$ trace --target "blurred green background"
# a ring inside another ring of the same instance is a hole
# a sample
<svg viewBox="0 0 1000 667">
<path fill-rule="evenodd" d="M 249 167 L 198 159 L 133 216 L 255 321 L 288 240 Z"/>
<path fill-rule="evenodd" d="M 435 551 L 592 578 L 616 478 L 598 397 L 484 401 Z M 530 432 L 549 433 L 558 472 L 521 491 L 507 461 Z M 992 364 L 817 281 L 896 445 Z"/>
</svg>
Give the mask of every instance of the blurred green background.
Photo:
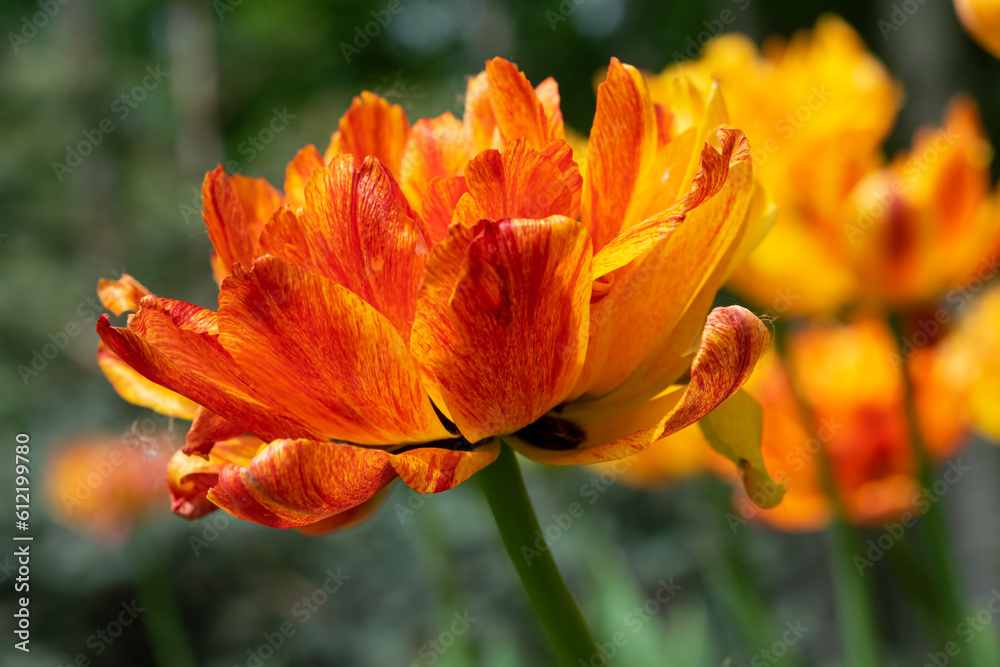
<svg viewBox="0 0 1000 667">
<path fill-rule="evenodd" d="M 411 120 L 460 109 L 466 78 L 496 54 L 517 62 L 534 83 L 550 75 L 558 79 L 566 123 L 586 133 L 594 110 L 593 76 L 613 57 L 658 72 L 728 8 L 740 9 L 729 29 L 762 38 L 810 27 L 822 12 L 835 12 L 850 22 L 906 88 L 906 101 L 889 149 L 904 147 L 918 124 L 938 123 L 948 97 L 964 90 L 977 98 L 992 142 L 1000 142 L 1000 65 L 962 33 L 949 2 L 928 2 L 885 39 L 877 24 L 893 12 L 892 2 L 656 2 L 649 0 L 562 0 L 527 1 L 401 0 L 402 11 L 348 61 L 341 46 L 389 4 L 239 1 L 7 0 L 0 9 L 4 34 L 0 105 L 0 435 L 8 452 L 20 430 L 32 434 L 33 485 L 42 487 L 44 459 L 61 441 L 100 429 L 118 437 L 145 419 L 156 434 L 181 440 L 184 430 L 120 400 L 96 368 L 93 298 L 98 278 L 130 272 L 154 292 L 212 307 L 216 295 L 198 192 L 203 174 L 220 162 L 281 185 L 285 165 L 299 147 L 313 142 L 323 149 L 352 96 L 368 88 L 403 106 Z M 267 665 L 548 665 L 551 656 L 477 489 L 471 483 L 425 501 L 411 514 L 398 510 L 421 499 L 399 486 L 375 519 L 353 531 L 317 539 L 216 517 L 218 533 L 162 512 L 124 549 L 69 531 L 46 517 L 40 492 L 33 496 L 32 653 L 26 657 L 5 641 L 0 656 L 3 665 L 65 665 L 83 653 L 95 665 L 156 665 L 145 626 L 133 624 L 98 657 L 87 637 L 113 620 L 150 574 L 162 570 L 169 586 L 150 593 L 163 604 L 174 598 L 198 666 L 255 665 L 253 654 L 287 620 L 297 632 L 265 661 Z M 734 537 L 723 519 L 729 493 L 720 482 L 702 478 L 648 493 L 612 483 L 552 548 L 600 643 L 627 629 L 629 640 L 612 665 L 842 665 L 823 534 L 785 535 L 751 525 Z M 985 602 L 998 583 L 1000 451 L 975 442 L 963 457 L 976 471 L 945 499 L 968 597 Z M 874 573 L 883 634 L 899 665 L 922 665 L 933 644 L 887 568 Z M 543 526 L 580 498 L 594 471 L 527 466 L 525 475 Z M 23 379 L 16 369 L 71 322 L 83 329 L 38 375 Z M 291 610 L 338 568 L 350 579 L 305 621 Z M 797 621 L 810 629 L 780 660 L 761 653 Z M 682 588 L 666 607 L 645 618 L 632 612 L 671 580 Z M 7 548 L 0 552 L 0 611 L 8 620 L 14 606 Z M 465 612 L 476 621 L 443 654 L 429 647 Z M 278 113 L 288 120 L 266 145 L 249 143 Z M 87 137 L 101 140 L 77 165 L 67 151 Z M 4 502 L 14 476 L 4 461 Z M 32 17 L 49 7 L 45 22 Z"/>
</svg>

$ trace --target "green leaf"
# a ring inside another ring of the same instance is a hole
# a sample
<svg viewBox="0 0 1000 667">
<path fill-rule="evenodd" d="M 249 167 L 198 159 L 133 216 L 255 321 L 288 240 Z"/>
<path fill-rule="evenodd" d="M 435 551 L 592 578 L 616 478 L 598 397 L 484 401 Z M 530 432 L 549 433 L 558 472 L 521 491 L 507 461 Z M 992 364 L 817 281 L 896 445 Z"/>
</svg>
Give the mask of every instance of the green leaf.
<svg viewBox="0 0 1000 667">
<path fill-rule="evenodd" d="M 699 421 L 702 432 L 714 450 L 733 461 L 740 469 L 746 491 L 751 501 L 762 508 L 769 509 L 779 504 L 785 493 L 785 488 L 771 479 L 766 469 L 761 452 L 762 426 L 762 410 L 754 398 L 741 389 Z"/>
</svg>

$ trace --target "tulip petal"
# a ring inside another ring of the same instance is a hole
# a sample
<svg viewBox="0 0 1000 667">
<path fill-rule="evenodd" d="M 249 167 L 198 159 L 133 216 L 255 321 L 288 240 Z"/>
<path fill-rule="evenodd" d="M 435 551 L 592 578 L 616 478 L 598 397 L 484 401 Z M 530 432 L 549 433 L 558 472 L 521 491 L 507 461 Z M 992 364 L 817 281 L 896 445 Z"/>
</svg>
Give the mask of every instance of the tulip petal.
<svg viewBox="0 0 1000 667">
<path fill-rule="evenodd" d="M 573 193 L 563 179 L 563 174 L 554 162 L 532 148 L 525 138 L 517 138 L 509 143 L 503 151 L 491 149 L 482 152 L 470 161 L 466 169 L 465 180 L 469 193 L 460 200 L 454 214 L 454 220 L 470 226 L 481 220 L 498 220 L 502 218 L 523 218 L 540 219 L 555 215 L 577 218 L 578 212 L 573 210 Z M 558 151 L 553 151 L 553 156 L 561 157 Z M 575 169 L 570 156 L 571 169 Z"/>
<path fill-rule="evenodd" d="M 659 185 L 660 174 L 654 173 L 654 164 L 658 147 L 658 134 L 655 110 L 639 71 L 613 57 L 605 81 L 599 85 L 597 108 L 588 146 L 588 160 L 583 188 L 582 221 L 591 233 L 595 253 L 638 215 L 636 209 L 645 208 L 644 203 L 632 203 L 641 184 Z"/>
<path fill-rule="evenodd" d="M 248 266 L 255 258 L 259 236 L 265 222 L 282 203 L 282 195 L 263 179 L 253 179 L 237 175 L 230 178 L 220 164 L 216 169 L 206 175 L 202 188 L 203 217 L 213 246 L 212 264 L 215 278 L 219 282 L 230 273 L 233 263 L 238 262 Z"/>
<path fill-rule="evenodd" d="M 421 216 L 426 219 L 424 201 L 432 181 L 436 179 L 461 176 L 467 163 L 474 155 L 474 148 L 469 139 L 464 125 L 449 112 L 436 118 L 418 120 L 412 128 L 402 160 L 400 185 L 408 200 Z"/>
<path fill-rule="evenodd" d="M 317 537 L 353 528 L 368 520 L 378 511 L 388 498 L 392 487 L 389 485 L 370 499 L 354 507 L 311 524 L 302 526 L 297 529 L 302 534 L 313 537 Z"/>
<path fill-rule="evenodd" d="M 195 402 L 148 379 L 133 369 L 105 344 L 102 342 L 98 344 L 97 363 L 117 393 L 128 402 L 151 409 L 159 413 L 188 420 L 193 419 L 199 407 Z"/>
<path fill-rule="evenodd" d="M 337 154 L 353 154 L 359 164 L 368 156 L 374 156 L 397 178 L 400 173 L 402 158 L 410 130 L 409 123 L 401 106 L 390 103 L 383 98 L 365 90 L 361 95 L 354 98 L 351 105 L 339 122 L 339 129 L 332 136 L 324 157 L 324 163 L 328 164 Z"/>
<path fill-rule="evenodd" d="M 351 291 L 315 273 L 267 255 L 256 262 L 252 271 L 236 273 L 223 284 L 219 299 L 219 341 L 251 381 L 267 388 L 269 401 L 325 437 L 362 444 L 385 445 L 431 441 L 449 437 L 420 383 L 419 374 L 402 337 L 387 319 Z"/>
<path fill-rule="evenodd" d="M 186 436 L 186 443 L 182 449 L 185 454 L 207 455 L 219 441 L 228 440 L 245 434 L 247 430 L 244 426 L 234 423 L 202 406 L 199 407 Z"/>
<path fill-rule="evenodd" d="M 680 234 L 690 243 L 696 236 L 703 255 L 717 254 L 720 248 L 727 248 L 743 222 L 754 190 L 749 145 L 744 135 L 737 130 L 719 129 L 718 134 L 721 151 L 706 144 L 701 156 L 701 167 L 688 194 L 672 208 L 653 216 L 637 225 L 622 231 L 594 256 L 594 276 L 598 277 L 624 266 L 668 236 L 681 226 L 687 229 Z M 710 226 L 702 228 L 703 220 L 686 225 L 682 224 L 693 211 L 698 211 Z M 700 255 L 677 254 L 678 260 L 696 265 L 702 260 Z M 691 277 L 707 276 L 709 272 L 700 272 Z"/>
<path fill-rule="evenodd" d="M 599 400 L 574 402 L 550 413 L 537 423 L 518 433 L 512 442 L 522 454 L 539 462 L 558 465 L 587 464 L 619 459 L 643 450 L 653 442 L 698 421 L 737 391 L 750 376 L 757 361 L 769 345 L 770 336 L 765 326 L 756 316 L 740 306 L 713 309 L 705 326 L 700 348 L 691 366 L 691 379 L 687 387 L 668 391 L 640 406 L 625 409 Z"/>
<path fill-rule="evenodd" d="M 103 305 L 114 314 L 118 316 L 127 311 L 133 312 L 138 310 L 138 300 L 152 293 L 129 274 L 123 274 L 119 280 L 100 279 L 98 285 L 98 295 Z"/>
<path fill-rule="evenodd" d="M 230 465 L 221 470 L 217 484 L 206 494 L 210 501 L 237 517 L 276 528 L 287 528 L 308 525 L 358 506 L 372 498 L 395 478 L 396 474 L 389 462 L 390 454 L 381 450 L 323 441 L 297 440 L 278 440 L 271 443 L 253 458 L 248 466 Z"/>
<path fill-rule="evenodd" d="M 469 79 L 466 91 L 463 123 L 466 127 L 466 131 L 477 152 L 494 147 L 494 136 L 497 124 L 490 98 L 490 80 L 487 72 L 484 71 Z"/>
<path fill-rule="evenodd" d="M 557 106 L 553 109 L 552 104 L 557 101 L 558 91 L 553 98 L 552 89 L 553 83 L 542 86 L 542 93 L 545 97 L 544 103 L 523 73 L 512 63 L 501 58 L 494 58 L 486 63 L 486 72 L 489 84 L 489 96 L 494 117 L 502 139 L 507 143 L 522 136 L 538 151 L 552 141 L 564 139 L 562 115 Z"/>
<path fill-rule="evenodd" d="M 741 471 L 745 489 L 750 499 L 765 510 L 778 506 L 786 490 L 772 481 L 767 471 L 761 450 L 763 430 L 763 417 L 761 407 L 753 397 L 741 389 L 735 393 L 699 421 L 702 432 L 713 449 L 735 463 Z"/>
<path fill-rule="evenodd" d="M 436 178 L 431 181 L 423 205 L 423 218 L 432 242 L 435 246 L 447 237 L 450 224 L 455 220 L 455 210 L 460 200 L 468 191 L 464 176 L 458 176 L 447 178 Z"/>
<path fill-rule="evenodd" d="M 591 309 L 591 338 L 586 366 L 572 397 L 594 398 L 620 388 L 627 380 L 634 385 L 627 390 L 631 397 L 644 401 L 661 391 L 674 377 L 664 374 L 696 339 L 715 296 L 731 267 L 731 258 L 742 249 L 744 236 L 758 233 L 756 221 L 751 225 L 747 217 L 754 191 L 751 166 L 741 133 L 721 129 L 722 153 L 706 146 L 702 168 L 690 192 L 674 212 L 657 216 L 618 235 L 595 256 L 595 278 L 611 268 L 613 281 L 606 294 L 595 293 Z M 665 222 L 673 215 L 682 220 L 675 223 Z"/>
<path fill-rule="evenodd" d="M 287 165 L 285 177 L 284 191 L 286 202 L 294 211 L 305 205 L 305 188 L 311 177 L 313 170 L 323 167 L 325 163 L 317 148 L 311 144 L 298 151 L 294 159 Z"/>
<path fill-rule="evenodd" d="M 446 240 L 432 250 L 420 294 L 411 345 L 432 396 L 467 439 L 473 443 L 490 436 L 510 432 L 531 423 L 565 398 L 578 377 L 586 352 L 591 252 L 586 230 L 574 220 L 555 216 L 542 220 L 508 219 L 482 222 L 471 228 L 453 225 Z"/>
<path fill-rule="evenodd" d="M 189 455 L 178 449 L 167 465 L 167 480 L 171 498 L 171 508 L 174 513 L 186 519 L 197 519 L 219 509 L 207 497 L 208 490 L 217 484 L 219 475 L 224 468 L 230 465 L 245 467 L 265 444 L 257 438 L 249 436 L 218 442 L 207 458 Z"/>
<path fill-rule="evenodd" d="M 420 493 L 436 493 L 450 489 L 465 481 L 478 471 L 495 461 L 500 452 L 499 441 L 494 438 L 485 443 L 478 444 L 469 451 L 431 447 L 420 447 L 394 455 L 390 461 L 392 466 L 406 485 Z"/>
<path fill-rule="evenodd" d="M 220 345 L 215 313 L 190 304 L 153 297 L 144 297 L 139 312 L 129 318 L 128 328 L 112 327 L 106 314 L 98 321 L 97 330 L 103 342 L 128 365 L 148 380 L 174 391 L 244 427 L 248 431 L 264 439 L 274 439 L 287 434 L 310 435 L 310 431 L 297 422 L 279 413 L 270 402 L 248 383 L 228 352 Z"/>
<path fill-rule="evenodd" d="M 338 283 L 371 305 L 390 320 L 404 340 L 409 336 L 418 288 L 428 249 L 427 235 L 419 219 L 409 206 L 392 177 L 375 158 L 367 157 L 356 170 L 352 156 L 342 155 L 334 158 L 329 167 L 315 170 L 306 188 L 306 215 L 300 216 L 286 210 L 279 211 L 268 223 L 261 237 L 261 251 L 289 261 Z"/>
</svg>

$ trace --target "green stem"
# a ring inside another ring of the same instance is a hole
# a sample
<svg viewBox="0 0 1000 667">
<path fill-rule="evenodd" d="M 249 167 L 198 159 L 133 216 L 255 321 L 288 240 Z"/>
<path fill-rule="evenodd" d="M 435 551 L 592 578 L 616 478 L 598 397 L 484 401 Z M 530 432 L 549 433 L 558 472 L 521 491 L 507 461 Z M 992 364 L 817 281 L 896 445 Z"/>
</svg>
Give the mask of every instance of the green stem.
<svg viewBox="0 0 1000 667">
<path fill-rule="evenodd" d="M 560 663 L 565 667 L 578 667 L 579 663 L 588 664 L 600 653 L 580 612 L 556 566 L 540 528 L 525 487 L 516 455 L 506 443 L 501 443 L 500 455 L 496 461 L 476 474 L 476 478 L 486 498 L 506 549 L 517 571 L 534 609 L 554 648 Z"/>
<path fill-rule="evenodd" d="M 134 581 L 138 606 L 143 608 L 142 616 L 151 644 L 158 667 L 194 667 L 196 663 L 168 578 L 166 570 L 158 559 L 159 555 L 147 553 L 147 549 L 132 548 L 132 555 L 135 571 Z M 132 537 L 133 547 L 144 538 L 149 539 L 149 535 L 141 536 L 137 534 Z"/>
<path fill-rule="evenodd" d="M 872 595 L 869 587 L 856 568 L 854 558 L 863 551 L 861 539 L 849 522 L 845 505 L 834 475 L 831 462 L 825 448 L 821 446 L 816 454 L 821 484 L 833 510 L 834 516 L 829 535 L 830 552 L 839 625 L 845 652 L 846 663 L 855 667 L 877 667 L 881 664 L 876 633 L 876 619 L 873 609 Z M 787 332 L 784 326 L 777 325 L 775 344 L 785 366 L 794 398 L 804 427 L 808 435 L 818 438 L 818 429 L 812 409 L 800 385 L 794 363 L 787 349 Z"/>
<path fill-rule="evenodd" d="M 935 590 L 942 610 L 943 633 L 947 636 L 952 635 L 959 624 L 963 622 L 965 604 L 957 574 L 958 570 L 949 547 L 950 542 L 940 501 L 932 503 L 922 518 L 927 533 L 925 543 L 931 562 L 930 580 L 938 582 Z M 904 403 L 912 450 L 917 471 L 917 479 L 922 488 L 931 489 L 934 482 L 934 465 L 928 450 L 916 406 L 915 391 L 907 362 L 900 365 L 900 375 L 904 389 Z M 905 330 L 901 316 L 897 314 L 890 317 L 889 323 L 894 333 L 900 358 L 906 360 L 909 356 L 904 348 Z M 970 665 L 981 664 L 978 647 L 970 651 L 965 661 Z"/>
</svg>

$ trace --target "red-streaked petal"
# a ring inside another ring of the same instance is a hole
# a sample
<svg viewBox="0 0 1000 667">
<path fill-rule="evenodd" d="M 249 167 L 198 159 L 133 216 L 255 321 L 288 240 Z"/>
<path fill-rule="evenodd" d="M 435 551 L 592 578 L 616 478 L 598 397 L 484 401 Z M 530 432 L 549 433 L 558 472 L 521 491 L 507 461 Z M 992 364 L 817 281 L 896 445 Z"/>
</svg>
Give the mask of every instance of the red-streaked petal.
<svg viewBox="0 0 1000 667">
<path fill-rule="evenodd" d="M 297 529 L 302 534 L 313 537 L 323 536 L 334 532 L 346 530 L 357 526 L 371 518 L 385 502 L 389 495 L 392 488 L 391 484 L 370 499 L 354 507 L 314 523 L 302 526 Z"/>
<path fill-rule="evenodd" d="M 450 489 L 465 481 L 478 471 L 495 461 L 499 453 L 499 440 L 493 439 L 486 443 L 479 444 L 472 451 L 466 451 L 429 447 L 420 447 L 393 456 L 390 460 L 391 464 L 406 485 L 421 493 L 436 493 Z"/>
<path fill-rule="evenodd" d="M 465 99 L 464 117 L 463 122 L 466 128 L 467 133 L 477 152 L 494 147 L 494 136 L 497 124 L 490 98 L 490 82 L 487 72 L 484 71 L 469 79 Z"/>
<path fill-rule="evenodd" d="M 595 256 L 595 275 L 611 280 L 610 288 L 592 298 L 590 342 L 584 371 L 572 397 L 592 398 L 620 389 L 626 380 L 632 385 L 627 391 L 632 399 L 646 400 L 663 390 L 674 377 L 669 376 L 673 362 L 697 340 L 715 294 L 724 281 L 732 256 L 738 251 L 746 226 L 746 216 L 754 190 L 748 153 L 733 149 L 742 143 L 742 135 L 721 131 L 727 147 L 722 154 L 706 147 L 706 161 L 689 197 L 676 213 L 681 220 L 672 226 L 661 216 L 637 226 L 616 237 Z"/>
<path fill-rule="evenodd" d="M 300 150 L 286 168 L 284 188 L 285 200 L 293 211 L 305 205 L 305 188 L 311 177 L 313 170 L 324 166 L 323 158 L 316 147 L 311 144 Z"/>
<path fill-rule="evenodd" d="M 605 81 L 599 85 L 597 107 L 588 145 L 588 160 L 583 188 L 582 219 L 593 237 L 595 253 L 599 250 L 645 208 L 645 202 L 634 201 L 638 189 L 645 183 L 652 185 L 659 184 L 660 174 L 654 173 L 658 144 L 658 133 L 655 111 L 646 86 L 639 71 L 613 57 Z"/>
<path fill-rule="evenodd" d="M 708 254 L 715 254 L 727 248 L 733 237 L 740 229 L 753 194 L 753 180 L 749 146 L 745 136 L 737 130 L 719 129 L 720 151 L 707 144 L 702 152 L 701 167 L 688 194 L 675 206 L 623 231 L 598 252 L 594 259 L 594 276 L 599 277 L 623 266 L 650 249 L 677 229 L 683 227 L 679 235 L 692 240 Z M 707 277 L 710 272 L 699 270 L 702 262 L 696 257 L 677 252 L 678 261 L 692 264 L 692 269 L 673 267 L 675 271 L 695 277 Z M 686 217 L 694 215 L 696 210 L 701 219 L 685 224 Z"/>
<path fill-rule="evenodd" d="M 420 365 L 430 392 L 468 440 L 475 442 L 489 436 L 511 432 L 534 421 L 565 398 L 578 377 L 586 353 L 591 253 L 587 232 L 576 220 L 555 216 L 542 220 L 507 219 L 493 222 L 485 221 L 470 229 L 455 225 L 446 240 L 432 251 L 419 298 L 411 348 Z"/>
<path fill-rule="evenodd" d="M 462 197 L 468 190 L 464 176 L 457 177 L 432 179 L 423 203 L 423 218 L 433 244 L 439 243 L 447 237 L 450 224 L 455 220 L 455 210 Z"/>
<path fill-rule="evenodd" d="M 317 273 L 343 286 L 375 308 L 387 318 L 405 340 L 409 337 L 418 288 L 429 245 L 423 225 L 409 206 L 392 177 L 375 158 L 367 157 L 358 170 L 350 154 L 334 157 L 330 166 L 315 170 L 306 190 L 306 210 L 303 216 L 285 210 L 279 211 L 267 224 L 261 238 L 261 250 Z"/>
<path fill-rule="evenodd" d="M 218 283 L 231 272 L 233 263 L 238 262 L 248 266 L 255 257 L 259 237 L 265 222 L 282 203 L 282 195 L 263 179 L 253 179 L 237 175 L 230 178 L 221 165 L 205 176 L 202 188 L 203 217 L 213 246 L 213 270 Z"/>
<path fill-rule="evenodd" d="M 399 176 L 404 151 L 410 130 L 409 123 L 401 106 L 392 104 L 383 98 L 365 90 L 360 96 L 354 98 L 351 105 L 339 122 L 339 130 L 332 135 L 330 144 L 324 156 L 324 163 L 329 163 L 336 155 L 344 153 L 354 155 L 359 165 L 367 156 L 375 156 L 395 177 Z"/>
<path fill-rule="evenodd" d="M 462 175 L 466 165 L 474 154 L 474 149 L 462 122 L 448 112 L 436 118 L 418 120 L 412 128 L 402 160 L 400 185 L 408 200 L 421 216 L 426 218 L 424 201 L 433 180 L 458 176 Z"/>
<path fill-rule="evenodd" d="M 219 343 L 215 313 L 190 304 L 147 296 L 141 303 L 139 312 L 129 318 L 129 328 L 112 327 L 106 314 L 98 321 L 97 330 L 104 343 L 127 364 L 147 379 L 180 394 L 236 423 L 242 424 L 250 432 L 264 439 L 274 439 L 287 434 L 310 435 L 310 431 L 296 421 L 282 414 L 254 388 L 250 386 L 230 355 Z"/>
<path fill-rule="evenodd" d="M 133 404 L 149 408 L 159 413 L 184 419 L 193 419 L 199 407 L 195 402 L 148 379 L 133 369 L 105 344 L 100 342 L 97 351 L 97 363 L 113 387 L 121 397 Z"/>
<path fill-rule="evenodd" d="M 454 220 L 470 226 L 481 220 L 498 220 L 502 218 L 523 218 L 540 219 L 555 215 L 576 218 L 578 211 L 573 210 L 573 193 L 565 183 L 559 167 L 541 153 L 533 149 L 525 138 L 516 138 L 502 151 L 491 149 L 482 152 L 469 162 L 464 179 L 470 193 L 459 202 L 454 214 Z M 553 151 L 553 155 L 559 157 L 559 151 Z"/>
<path fill-rule="evenodd" d="M 208 493 L 208 499 L 234 516 L 277 528 L 287 528 L 308 525 L 356 507 L 371 499 L 395 478 L 396 474 L 389 461 L 391 455 L 385 451 L 331 442 L 303 440 L 280 440 L 269 443 L 247 466 L 230 465 L 222 470 L 217 483 Z"/>
<path fill-rule="evenodd" d="M 507 143 L 522 136 L 538 151 L 552 141 L 564 139 L 564 133 L 561 113 L 556 106 L 555 115 L 550 116 L 545 105 L 522 72 L 512 63 L 501 58 L 494 58 L 486 63 L 486 72 L 489 83 L 489 94 L 493 112 L 502 139 Z M 550 106 L 553 100 L 550 86 L 546 85 L 542 90 Z"/>
<path fill-rule="evenodd" d="M 419 373 L 402 337 L 385 317 L 346 288 L 312 272 L 267 255 L 256 262 L 251 272 L 235 274 L 223 284 L 219 299 L 220 342 L 251 381 L 267 388 L 269 398 L 286 413 L 326 437 L 362 444 L 389 445 L 431 441 L 449 437 L 420 382 Z"/>
<path fill-rule="evenodd" d="M 253 457 L 265 444 L 257 438 L 249 436 L 218 442 L 208 457 L 190 456 L 179 450 L 172 457 L 167 466 L 167 480 L 171 498 L 171 508 L 174 513 L 186 519 L 197 519 L 218 509 L 207 497 L 208 490 L 218 482 L 219 475 L 224 468 L 230 465 L 242 467 L 248 466 Z"/>
<path fill-rule="evenodd" d="M 136 311 L 138 307 L 138 300 L 152 293 L 129 274 L 123 274 L 119 280 L 100 279 L 98 286 L 98 295 L 103 305 L 114 314 L 118 316 L 127 311 Z"/>
<path fill-rule="evenodd" d="M 193 454 L 204 455 L 208 454 L 219 441 L 227 440 L 244 435 L 247 431 L 246 427 L 236 424 L 200 405 L 186 436 L 186 443 L 182 449 L 184 453 L 189 455 Z"/>
<path fill-rule="evenodd" d="M 623 458 L 643 450 L 653 442 L 698 421 L 738 390 L 750 376 L 758 360 L 770 343 L 769 331 L 756 316 L 740 306 L 713 309 L 705 326 L 700 348 L 691 366 L 691 381 L 685 388 L 669 391 L 638 407 L 622 410 L 617 406 L 602 405 L 602 400 L 571 403 L 562 410 L 546 416 L 548 420 L 522 432 L 513 441 L 517 449 L 526 456 L 540 462 L 559 465 L 595 463 Z"/>
</svg>

